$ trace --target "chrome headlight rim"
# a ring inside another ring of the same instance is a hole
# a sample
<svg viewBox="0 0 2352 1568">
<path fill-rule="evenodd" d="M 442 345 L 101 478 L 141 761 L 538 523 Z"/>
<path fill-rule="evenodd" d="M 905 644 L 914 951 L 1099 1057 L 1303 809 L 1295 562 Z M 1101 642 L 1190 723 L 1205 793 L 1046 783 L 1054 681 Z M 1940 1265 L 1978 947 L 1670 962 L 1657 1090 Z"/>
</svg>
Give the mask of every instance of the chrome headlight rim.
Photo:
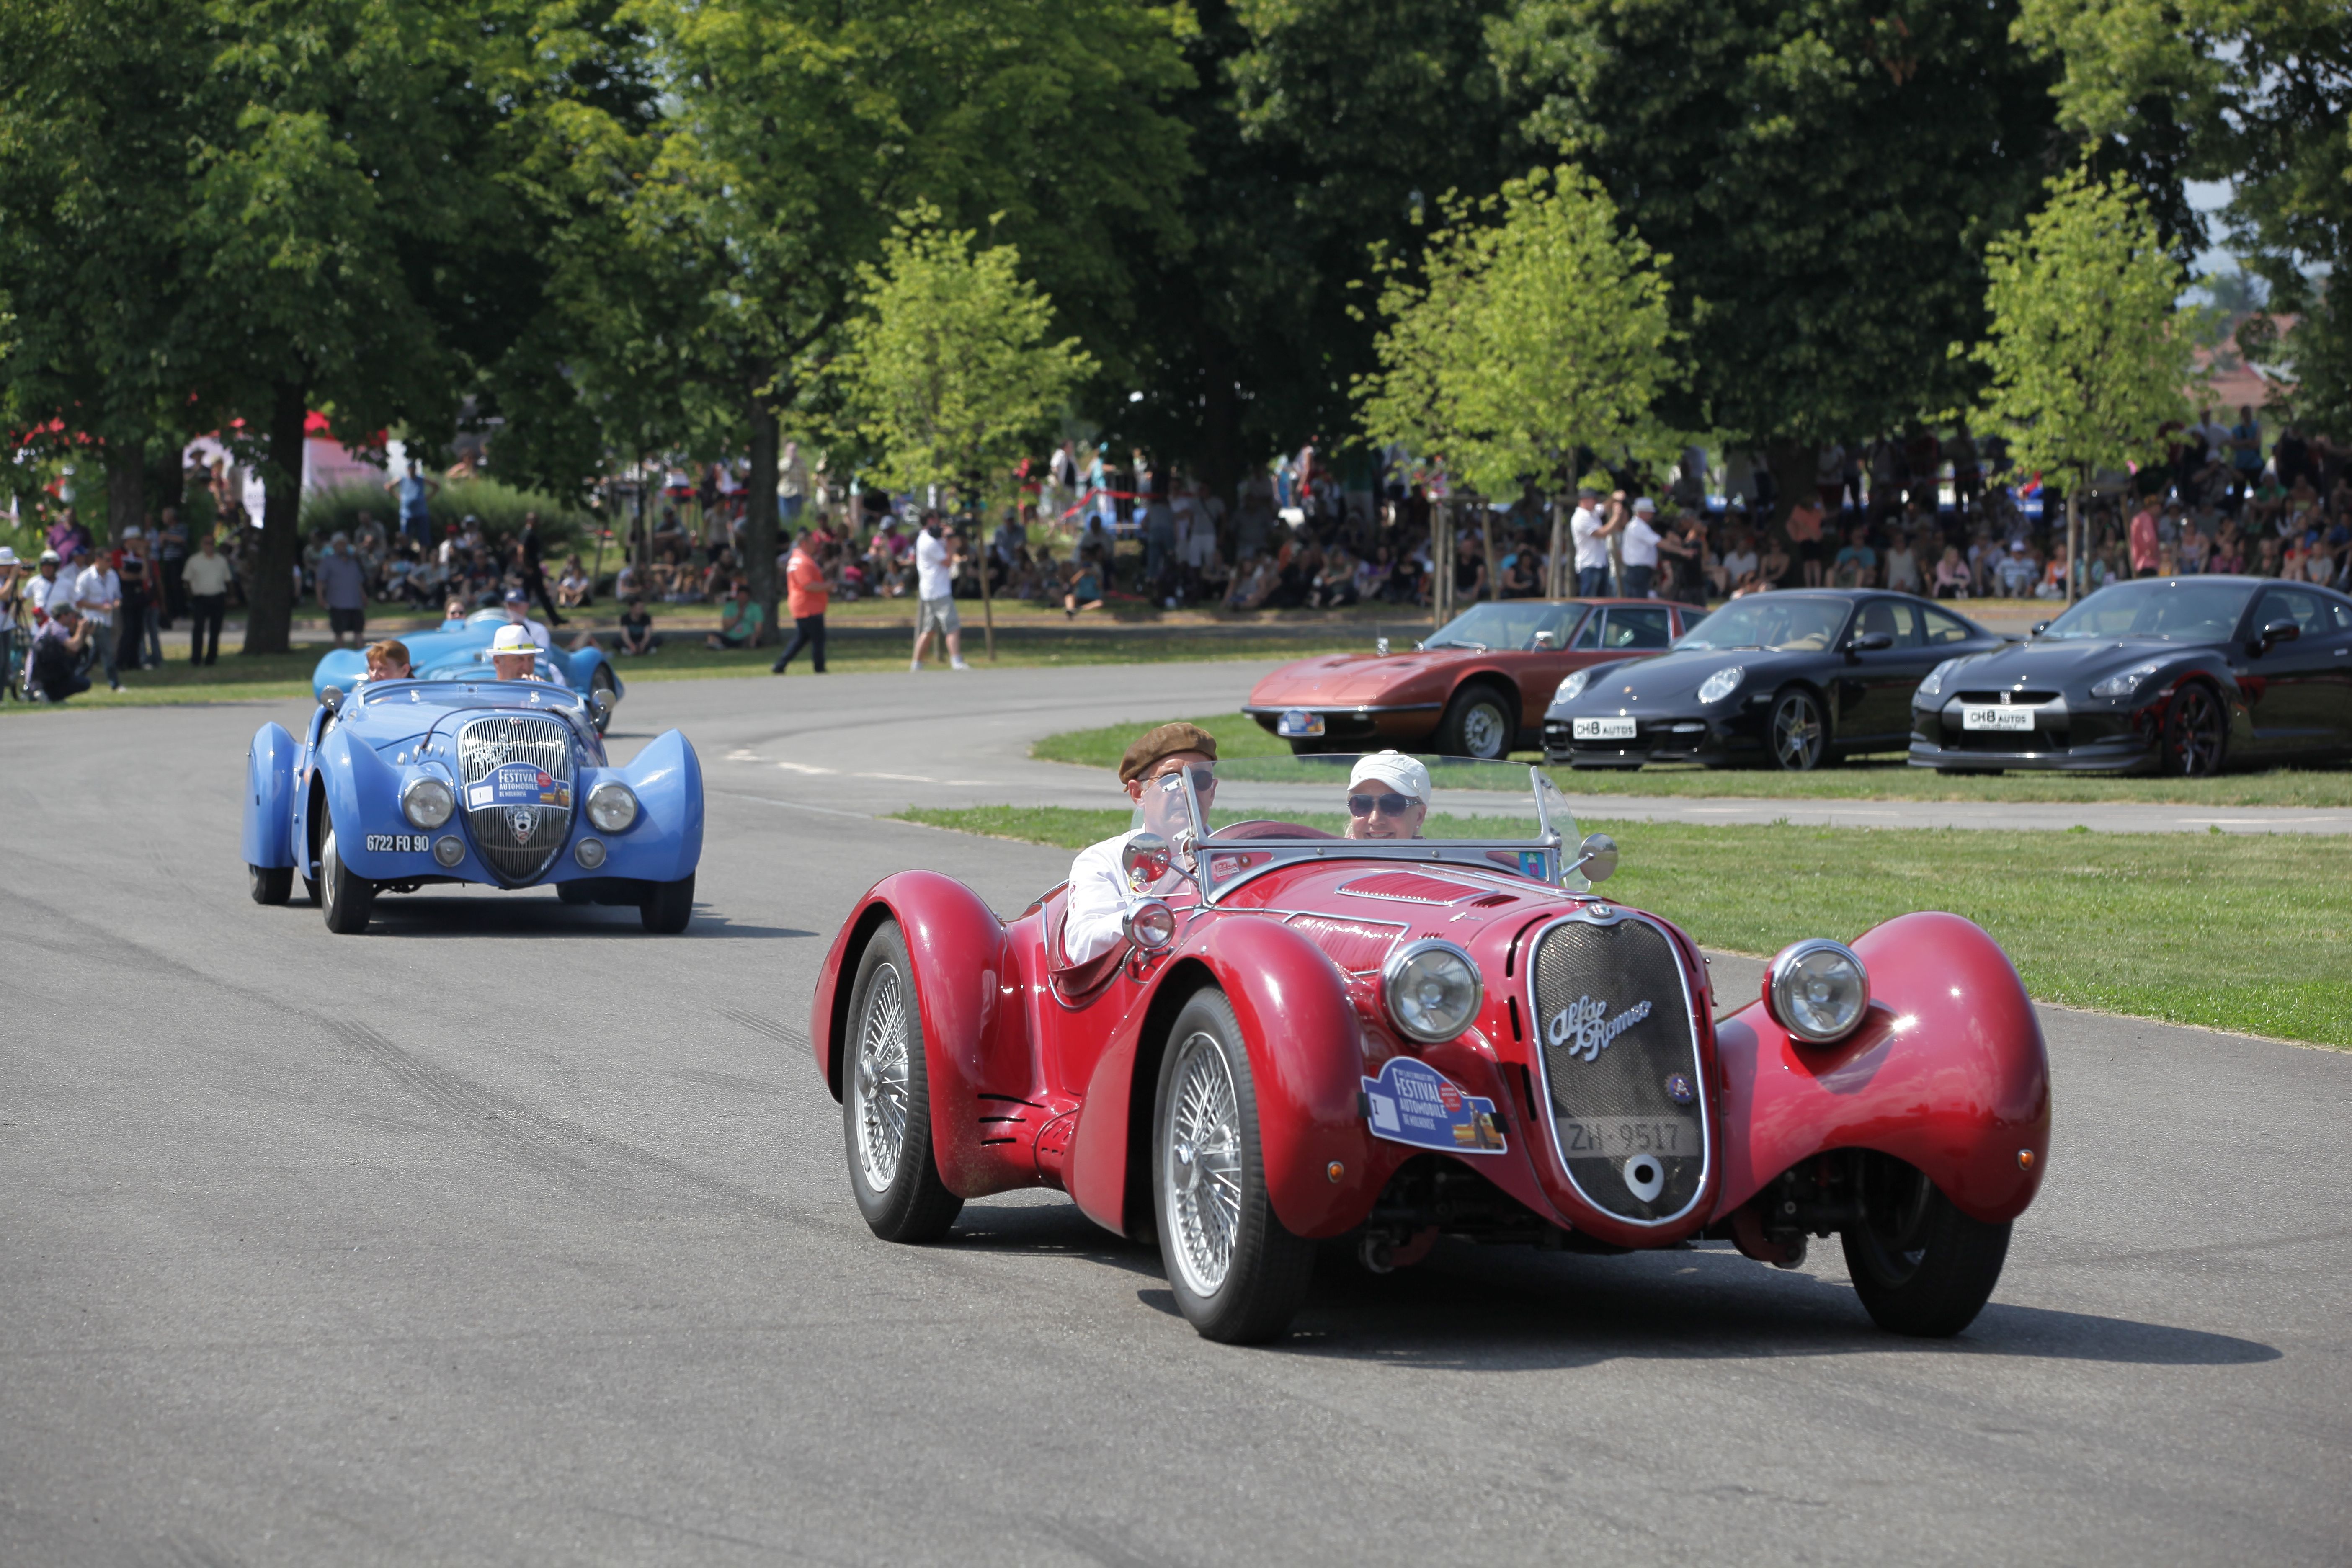
<svg viewBox="0 0 2352 1568">
<path fill-rule="evenodd" d="M 1774 956 L 1768 967 L 1763 994 L 1769 1016 L 1793 1037 L 1806 1044 L 1830 1045 L 1851 1037 L 1867 1016 L 1872 998 L 1867 965 L 1849 946 L 1831 940 L 1815 938 L 1791 943 Z M 1799 966 L 1806 960 L 1822 954 L 1835 955 L 1852 965 L 1858 984 L 1858 1000 L 1850 1017 L 1832 1027 L 1806 1021 L 1802 1009 L 1794 1005 L 1793 987 L 1801 973 Z"/>
<path fill-rule="evenodd" d="M 1711 674 L 1697 687 L 1696 699 L 1703 705 L 1712 705 L 1727 700 L 1736 695 L 1745 683 L 1747 673 L 1745 666 L 1732 666 Z"/>
<path fill-rule="evenodd" d="M 456 811 L 456 793 L 446 781 L 428 773 L 412 779 L 400 790 L 399 804 L 404 817 L 414 826 L 429 832 L 443 826 L 450 821 Z"/>
<path fill-rule="evenodd" d="M 626 832 L 642 815 L 640 803 L 630 787 L 617 780 L 604 780 L 587 791 L 583 805 L 589 820 L 598 831 L 608 834 Z M 615 803 L 626 808 L 615 811 Z"/>
<path fill-rule="evenodd" d="M 1563 678 L 1557 687 L 1552 700 L 1555 706 L 1571 701 L 1581 696 L 1590 684 L 1595 671 L 1589 668 L 1574 671 Z"/>
<path fill-rule="evenodd" d="M 1391 1022 L 1404 1037 L 1422 1044 L 1440 1044 L 1458 1037 L 1474 1025 L 1484 1004 L 1484 979 L 1475 960 L 1461 946 L 1441 938 L 1425 938 L 1409 943 L 1392 952 L 1381 969 L 1381 995 L 1383 1010 Z M 1433 1030 L 1410 1022 L 1403 1004 L 1402 980 L 1406 971 L 1419 961 L 1433 955 L 1446 955 L 1457 962 L 1467 977 L 1471 994 L 1457 1026 Z"/>
</svg>

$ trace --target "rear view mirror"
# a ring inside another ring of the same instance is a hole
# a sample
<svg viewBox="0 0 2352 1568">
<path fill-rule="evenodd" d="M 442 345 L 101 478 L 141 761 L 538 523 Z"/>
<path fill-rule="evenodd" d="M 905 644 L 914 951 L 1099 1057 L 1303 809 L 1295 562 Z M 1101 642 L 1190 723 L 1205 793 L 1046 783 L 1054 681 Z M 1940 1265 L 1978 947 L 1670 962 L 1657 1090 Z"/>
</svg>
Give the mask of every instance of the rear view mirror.
<svg viewBox="0 0 2352 1568">
<path fill-rule="evenodd" d="M 1533 641 L 1533 647 L 1538 650 L 1552 650 L 1558 647 L 1558 638 L 1554 632 L 1548 630 L 1536 632 Z"/>
<path fill-rule="evenodd" d="M 1883 631 L 1860 634 L 1850 640 L 1846 646 L 1849 652 L 1884 651 L 1895 646 L 1893 635 Z"/>
<path fill-rule="evenodd" d="M 1612 876 L 1619 864 L 1619 848 L 1612 837 L 1605 834 L 1594 833 L 1585 837 L 1580 843 L 1577 859 L 1570 868 L 1571 873 L 1581 873 L 1589 882 L 1599 883 Z"/>
<path fill-rule="evenodd" d="M 1139 892 L 1160 881 L 1168 873 L 1173 854 L 1168 841 L 1158 834 L 1140 832 L 1131 836 L 1122 849 L 1121 865 L 1130 888 Z"/>
<path fill-rule="evenodd" d="M 344 693 L 340 688 L 330 686 L 323 689 L 320 695 L 320 703 L 331 714 L 338 714 L 344 700 Z"/>
</svg>

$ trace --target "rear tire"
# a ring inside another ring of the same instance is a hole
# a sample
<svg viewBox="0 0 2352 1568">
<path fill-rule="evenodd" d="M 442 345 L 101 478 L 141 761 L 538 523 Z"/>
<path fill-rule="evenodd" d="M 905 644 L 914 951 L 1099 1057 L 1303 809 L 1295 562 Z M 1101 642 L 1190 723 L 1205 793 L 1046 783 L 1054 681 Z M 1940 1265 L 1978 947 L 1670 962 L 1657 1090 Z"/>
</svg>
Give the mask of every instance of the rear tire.
<svg viewBox="0 0 2352 1568">
<path fill-rule="evenodd" d="M 845 1142 L 854 1197 L 871 1231 L 882 1240 L 909 1244 L 934 1241 L 946 1233 L 962 1207 L 962 1199 L 948 1189 L 936 1166 L 931 1142 L 926 1050 L 914 973 L 902 931 L 894 920 L 878 927 L 860 957 L 853 988 L 841 1070 Z"/>
<path fill-rule="evenodd" d="M 370 920 L 378 885 L 353 873 L 341 859 L 336 828 L 330 818 L 322 838 L 318 885 L 320 905 L 328 930 L 338 934 L 357 934 L 364 931 Z"/>
<path fill-rule="evenodd" d="M 1436 731 L 1436 747 L 1441 753 L 1486 761 L 1500 761 L 1508 755 L 1517 739 L 1518 719 L 1511 710 L 1516 706 L 1491 687 L 1482 683 L 1466 686 L 1457 692 L 1446 709 Z"/>
<path fill-rule="evenodd" d="M 1175 1019 L 1162 1060 L 1153 1123 L 1152 1173 L 1156 1224 L 1164 1264 L 1180 1310 L 1203 1337 L 1224 1343 L 1261 1343 L 1281 1337 L 1296 1316 L 1311 1281 L 1316 1246 L 1288 1232 L 1273 1210 L 1266 1183 L 1255 1090 L 1246 1048 L 1230 1005 L 1221 992 L 1206 987 L 1191 997 Z"/>
<path fill-rule="evenodd" d="M 267 906 L 278 906 L 289 903 L 294 872 L 292 868 L 266 868 L 248 865 L 249 890 L 254 902 Z"/>
<path fill-rule="evenodd" d="M 1859 1156 L 1854 1172 L 1863 1220 L 1842 1233 L 1843 1248 L 1857 1296 L 1879 1328 L 1913 1337 L 1948 1337 L 1961 1331 L 1979 1315 L 2000 1279 L 2011 1231 L 2011 1223 L 1989 1224 L 1962 1214 L 1921 1171 L 1891 1156 L 1869 1152 Z"/>
<path fill-rule="evenodd" d="M 686 930 L 692 916 L 695 874 L 674 881 L 650 883 L 639 908 L 644 930 L 657 934 L 678 934 Z"/>
</svg>

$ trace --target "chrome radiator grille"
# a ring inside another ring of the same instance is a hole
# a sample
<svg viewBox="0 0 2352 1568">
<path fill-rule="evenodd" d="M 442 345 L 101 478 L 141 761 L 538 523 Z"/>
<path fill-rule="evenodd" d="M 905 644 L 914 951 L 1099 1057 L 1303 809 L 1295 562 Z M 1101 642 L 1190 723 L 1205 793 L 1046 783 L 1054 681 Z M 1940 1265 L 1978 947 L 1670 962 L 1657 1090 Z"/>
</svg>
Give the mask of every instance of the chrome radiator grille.
<svg viewBox="0 0 2352 1568">
<path fill-rule="evenodd" d="M 1704 1098 L 1691 1006 L 1675 946 L 1663 931 L 1636 917 L 1604 925 L 1582 919 L 1559 921 L 1539 938 L 1528 970 L 1538 1045 L 1557 1152 L 1580 1194 L 1605 1212 L 1630 1220 L 1654 1224 L 1676 1216 L 1696 1198 L 1706 1173 Z M 1654 1152 L 1655 1165 L 1638 1173 L 1664 1180 L 1646 1199 L 1628 1183 L 1633 1155 Z"/>
<path fill-rule="evenodd" d="M 457 747 L 460 794 L 467 826 L 478 852 L 501 879 L 510 884 L 531 881 L 545 871 L 567 839 L 574 805 L 572 738 L 562 721 L 545 718 L 507 715 L 471 720 L 459 730 Z M 531 767 L 550 781 L 529 800 L 476 803 L 477 786 L 487 786 L 502 767 Z"/>
</svg>

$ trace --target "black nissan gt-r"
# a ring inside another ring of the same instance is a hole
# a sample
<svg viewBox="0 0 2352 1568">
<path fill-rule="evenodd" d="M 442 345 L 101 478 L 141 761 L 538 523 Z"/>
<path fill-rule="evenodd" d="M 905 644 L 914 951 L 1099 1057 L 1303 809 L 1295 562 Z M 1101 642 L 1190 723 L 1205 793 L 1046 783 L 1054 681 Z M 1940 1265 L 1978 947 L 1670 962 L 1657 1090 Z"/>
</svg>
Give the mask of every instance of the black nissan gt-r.
<svg viewBox="0 0 2352 1568">
<path fill-rule="evenodd" d="M 1803 772 L 1846 755 L 1901 750 L 1907 742 L 1910 695 L 1930 668 L 1958 655 L 1990 653 L 2005 639 L 1943 607 L 1909 595 L 1872 590 L 1802 590 L 1756 595 L 1736 600 L 1683 636 L 1666 653 L 1638 663 L 1598 666 L 1563 679 L 1544 719 L 1544 749 L 1549 761 L 1578 766 L 1638 767 L 1645 763 L 1699 763 L 1713 766 L 1760 764 Z"/>
<path fill-rule="evenodd" d="M 2191 776 L 2212 775 L 2227 766 L 2327 762 L 2352 755 L 2352 598 L 2321 586 L 2250 577 L 2210 575 L 2137 580 L 2103 586 L 2018 647 L 1948 659 L 1927 676 L 1913 698 L 1911 763 L 1949 772 L 2046 769 L 2113 773 L 2150 770 Z"/>
</svg>

